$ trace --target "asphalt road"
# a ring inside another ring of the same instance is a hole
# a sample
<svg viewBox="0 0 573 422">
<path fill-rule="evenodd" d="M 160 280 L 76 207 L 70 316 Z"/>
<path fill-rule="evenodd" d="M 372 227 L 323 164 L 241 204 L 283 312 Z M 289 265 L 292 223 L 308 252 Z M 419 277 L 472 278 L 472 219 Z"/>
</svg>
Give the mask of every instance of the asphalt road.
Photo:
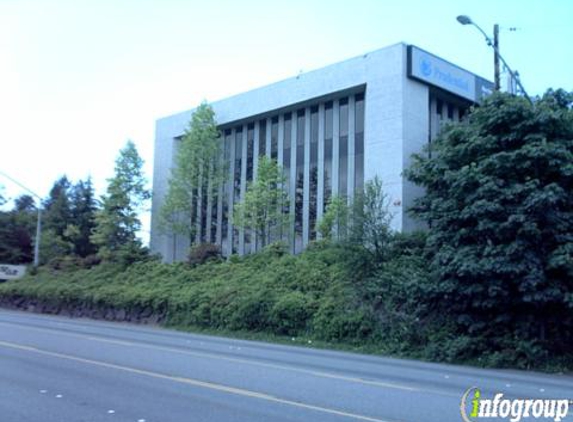
<svg viewBox="0 0 573 422">
<path fill-rule="evenodd" d="M 464 391 L 473 386 L 479 386 L 483 396 L 501 392 L 507 397 L 536 398 L 573 398 L 573 377 L 562 375 L 547 375 L 513 371 L 497 371 L 368 356 L 182 333 L 156 328 L 32 314 L 0 310 L 0 422 L 167 422 L 212 421 L 220 422 L 285 421 L 455 422 L 461 420 L 460 403 Z"/>
</svg>

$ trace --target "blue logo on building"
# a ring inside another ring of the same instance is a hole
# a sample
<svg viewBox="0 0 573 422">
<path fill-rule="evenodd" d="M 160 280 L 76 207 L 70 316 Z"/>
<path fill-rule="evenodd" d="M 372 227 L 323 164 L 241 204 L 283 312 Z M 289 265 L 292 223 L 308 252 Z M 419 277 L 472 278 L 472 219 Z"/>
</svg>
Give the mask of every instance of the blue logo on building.
<svg viewBox="0 0 573 422">
<path fill-rule="evenodd" d="M 432 73 L 432 65 L 429 60 L 423 59 L 422 59 L 420 63 L 420 70 L 423 75 L 427 77 L 429 77 Z"/>
</svg>

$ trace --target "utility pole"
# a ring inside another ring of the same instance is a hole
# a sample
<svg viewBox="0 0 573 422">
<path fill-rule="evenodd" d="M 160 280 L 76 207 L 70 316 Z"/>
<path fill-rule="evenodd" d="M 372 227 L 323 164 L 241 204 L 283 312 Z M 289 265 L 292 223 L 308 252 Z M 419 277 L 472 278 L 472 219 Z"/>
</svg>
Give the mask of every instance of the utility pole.
<svg viewBox="0 0 573 422">
<path fill-rule="evenodd" d="M 36 235 L 34 245 L 34 267 L 38 268 L 40 260 L 40 250 L 41 232 L 42 220 L 41 222 L 42 214 L 41 210 L 42 206 L 42 198 L 37 194 L 16 180 L 5 173 L 0 171 L 0 175 L 3 176 L 31 194 L 39 200 L 39 204 L 37 210 L 37 214 Z"/>
<path fill-rule="evenodd" d="M 494 76 L 495 90 L 498 91 L 500 90 L 500 61 L 499 56 L 500 58 L 499 51 L 499 25 L 494 23 L 494 38 L 493 42 L 494 54 Z"/>
<path fill-rule="evenodd" d="M 500 60 L 511 76 L 512 80 L 514 80 L 521 91 L 530 104 L 533 105 L 533 102 L 526 92 L 516 72 L 513 72 L 503 57 L 499 52 L 498 45 L 498 34 L 499 28 L 497 24 L 494 27 L 496 39 L 495 43 L 485 32 L 481 27 L 471 20 L 469 16 L 465 15 L 461 15 L 456 18 L 458 22 L 463 25 L 474 25 L 485 38 L 486 43 L 493 48 L 495 53 L 493 61 Z M 496 77 L 495 86 L 496 84 L 496 89 L 499 89 L 499 71 L 497 67 L 494 72 Z"/>
</svg>

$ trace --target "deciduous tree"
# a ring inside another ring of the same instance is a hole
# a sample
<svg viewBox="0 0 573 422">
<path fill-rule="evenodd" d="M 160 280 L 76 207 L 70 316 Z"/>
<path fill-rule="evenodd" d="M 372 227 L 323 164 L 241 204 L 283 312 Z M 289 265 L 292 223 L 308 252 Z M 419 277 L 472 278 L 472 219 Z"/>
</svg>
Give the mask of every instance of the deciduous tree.
<svg viewBox="0 0 573 422">
<path fill-rule="evenodd" d="M 283 211 L 288 204 L 288 196 L 283 187 L 285 183 L 283 173 L 275 161 L 265 156 L 261 156 L 258 161 L 257 174 L 257 179 L 249 183 L 243 200 L 235 205 L 233 216 L 233 222 L 235 226 L 252 230 L 256 234 L 257 246 L 265 247 L 273 236 L 277 237 L 288 220 L 288 216 Z"/>
<path fill-rule="evenodd" d="M 504 94 L 492 95 L 470 113 L 466 122 L 450 127 L 431 145 L 431 156 L 426 153 L 417 155 L 407 175 L 410 180 L 424 187 L 427 193 L 416 202 L 412 212 L 430 225 L 428 245 L 431 249 L 432 269 L 438 281 L 428 290 L 428 298 L 432 299 L 435 307 L 451 314 L 460 325 L 471 332 L 500 333 L 509 332 L 520 338 L 538 339 L 551 338 L 552 344 L 573 345 L 573 175 L 573 125 L 572 94 L 560 91 L 551 91 L 532 105 L 522 98 Z"/>
<path fill-rule="evenodd" d="M 212 212 L 207 208 L 209 196 L 213 201 L 224 180 L 224 174 L 222 162 L 220 134 L 216 124 L 214 110 L 206 103 L 202 103 L 194 112 L 189 126 L 177 147 L 175 162 L 169 182 L 169 187 L 161 212 L 161 226 L 166 233 L 186 235 L 192 244 L 197 237 L 201 238 L 201 224 L 203 217 L 207 212 Z"/>
</svg>

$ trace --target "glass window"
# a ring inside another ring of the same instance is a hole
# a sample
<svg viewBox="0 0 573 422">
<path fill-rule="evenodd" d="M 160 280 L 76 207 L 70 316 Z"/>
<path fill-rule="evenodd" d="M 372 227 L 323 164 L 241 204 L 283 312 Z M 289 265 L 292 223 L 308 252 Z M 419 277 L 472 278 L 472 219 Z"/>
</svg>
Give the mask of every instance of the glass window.
<svg viewBox="0 0 573 422">
<path fill-rule="evenodd" d="M 348 98 L 344 98 L 339 101 L 339 112 L 340 116 L 339 123 L 339 132 L 340 136 L 348 136 L 349 124 L 349 111 Z"/>
<path fill-rule="evenodd" d="M 258 154 L 259 156 L 263 156 L 265 155 L 266 143 L 266 120 L 261 120 L 259 123 L 259 147 Z"/>
<path fill-rule="evenodd" d="M 200 242 L 207 242 L 207 213 L 211 211 L 207 209 L 208 193 L 206 179 L 204 175 L 201 191 L 201 205 L 200 203 L 201 209 L 201 231 Z"/>
<path fill-rule="evenodd" d="M 235 156 L 234 181 L 234 201 L 239 203 L 240 197 L 241 170 L 242 160 L 242 138 L 243 140 L 242 132 L 242 128 L 238 128 L 235 133 Z"/>
<path fill-rule="evenodd" d="M 332 139 L 333 137 L 333 106 L 332 102 L 327 102 L 325 105 L 325 139 Z"/>
<path fill-rule="evenodd" d="M 317 108 L 316 106 L 311 108 L 311 114 L 310 119 L 311 117 L 310 139 L 310 143 L 314 143 L 318 142 L 318 110 L 318 106 Z"/>
<path fill-rule="evenodd" d="M 325 210 L 329 202 L 332 192 L 332 168 L 333 146 L 333 107 L 332 102 L 325 103 L 325 115 L 324 117 L 325 121 L 324 132 L 325 130 L 324 153 L 324 201 L 323 205 Z"/>
<path fill-rule="evenodd" d="M 295 209 L 295 252 L 302 251 L 303 212 L 304 192 L 304 160 L 305 114 L 305 110 L 303 109 L 297 112 L 297 124 L 296 169 L 296 186 Z"/>
<path fill-rule="evenodd" d="M 209 228 L 210 232 L 210 236 L 209 241 L 215 244 L 216 240 L 216 231 L 218 223 L 217 220 L 217 214 L 218 192 L 212 188 L 211 196 L 212 194 L 211 203 L 211 224 Z"/>
<path fill-rule="evenodd" d="M 297 145 L 303 145 L 304 143 L 304 135 L 305 115 L 305 111 L 303 108 L 302 110 L 298 110 L 297 115 Z"/>
<path fill-rule="evenodd" d="M 228 244 L 228 237 L 229 209 L 229 195 L 232 194 L 231 185 L 232 187 L 232 181 L 225 177 L 222 201 L 222 225 L 221 229 L 222 241 L 222 249 L 226 255 L 230 255 L 230 248 Z M 228 170 L 230 167 L 230 156 L 232 144 L 232 134 L 231 130 L 225 130 L 224 151 L 224 165 Z"/>
<path fill-rule="evenodd" d="M 348 141 L 349 119 L 349 111 L 348 98 L 340 99 L 339 105 L 340 103 L 339 112 L 340 113 L 339 124 L 340 135 L 339 142 L 339 188 L 338 192 L 341 197 L 345 197 L 347 194 L 347 184 L 348 162 Z"/>
<path fill-rule="evenodd" d="M 242 131 L 242 127 L 236 128 L 235 137 L 235 158 L 234 181 L 234 203 L 239 203 L 241 199 L 240 194 L 241 179 L 242 155 L 243 136 Z M 233 229 L 233 253 L 236 253 L 238 251 L 239 243 L 239 231 L 235 226 Z M 233 210 L 229 210 L 229 212 L 233 213 Z"/>
<path fill-rule="evenodd" d="M 363 189 L 364 183 L 364 123 L 365 109 L 364 94 L 357 94 L 355 100 L 355 173 L 355 191 L 359 192 Z"/>
<path fill-rule="evenodd" d="M 271 158 L 275 160 L 277 160 L 278 148 L 278 117 L 274 117 L 272 118 L 271 129 Z"/>
<path fill-rule="evenodd" d="M 443 106 L 443 101 L 441 99 L 437 99 L 437 114 L 440 116 L 442 116 Z"/>
<path fill-rule="evenodd" d="M 318 138 L 319 132 L 318 125 L 319 121 L 318 108 L 319 107 L 315 106 L 311 107 L 310 126 L 310 161 L 309 184 L 309 236 L 310 240 L 316 239 L 317 202 L 318 182 Z"/>
<path fill-rule="evenodd" d="M 355 97 L 355 133 L 364 133 L 364 117 L 365 109 L 364 94 L 357 94 Z"/>
<path fill-rule="evenodd" d="M 252 123 L 248 125 L 247 136 L 247 165 L 246 178 L 247 182 L 253 180 L 253 169 L 254 147 L 254 124 Z"/>
<path fill-rule="evenodd" d="M 283 166 L 284 174 L 286 181 L 285 185 L 288 192 L 288 189 L 290 178 L 289 176 L 291 164 L 291 137 L 292 129 L 291 114 L 289 113 L 284 115 L 284 128 L 283 151 Z"/>
</svg>

